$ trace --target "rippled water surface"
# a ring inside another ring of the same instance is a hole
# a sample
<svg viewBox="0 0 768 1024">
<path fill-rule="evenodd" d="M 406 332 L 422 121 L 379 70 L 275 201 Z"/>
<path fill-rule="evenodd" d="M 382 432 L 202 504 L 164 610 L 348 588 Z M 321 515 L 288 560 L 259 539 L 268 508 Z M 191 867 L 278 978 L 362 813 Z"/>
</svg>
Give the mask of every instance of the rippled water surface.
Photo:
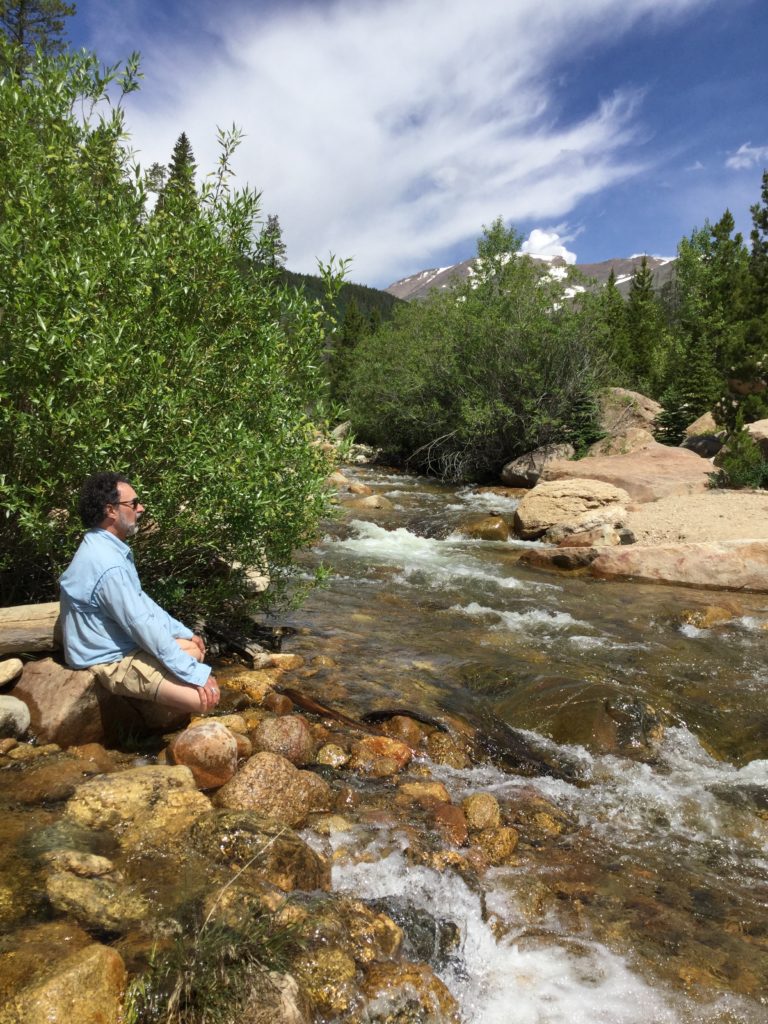
<svg viewBox="0 0 768 1024">
<path fill-rule="evenodd" d="M 768 1017 L 768 674 L 765 664 L 767 598 L 627 584 L 539 573 L 517 563 L 525 544 L 467 540 L 459 531 L 460 524 L 491 510 L 511 519 L 515 501 L 499 494 L 457 490 L 393 473 L 349 471 L 394 503 L 388 512 L 348 514 L 329 529 L 310 557 L 333 570 L 327 589 L 315 593 L 291 621 L 300 630 L 287 649 L 306 655 L 329 654 L 335 664 L 307 678 L 306 687 L 322 702 L 355 714 L 396 707 L 436 715 L 455 712 L 493 733 L 495 720 L 513 726 L 550 763 L 564 770 L 528 779 L 497 762 L 465 771 L 436 770 L 456 800 L 477 789 L 493 791 L 507 809 L 544 799 L 559 810 L 559 832 L 523 849 L 516 867 L 494 869 L 480 894 L 457 877 L 407 863 L 404 839 L 381 828 L 338 836 L 334 885 L 446 911 L 462 929 L 462 956 L 442 969 L 468 1020 L 477 1024 L 587 1022 L 614 1024 L 765 1021 Z M 344 846 L 377 850 L 384 862 L 361 864 L 359 856 L 344 857 Z"/>
</svg>

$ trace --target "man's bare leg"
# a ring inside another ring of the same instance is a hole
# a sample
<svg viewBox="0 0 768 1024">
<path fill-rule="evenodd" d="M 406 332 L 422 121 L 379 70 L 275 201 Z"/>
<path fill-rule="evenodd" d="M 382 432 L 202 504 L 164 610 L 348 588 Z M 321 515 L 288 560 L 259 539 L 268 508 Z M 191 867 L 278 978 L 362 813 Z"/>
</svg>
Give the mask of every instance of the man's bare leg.
<svg viewBox="0 0 768 1024">
<path fill-rule="evenodd" d="M 165 679 L 161 682 L 156 695 L 155 702 L 167 707 L 193 714 L 197 714 L 216 706 L 219 700 L 219 690 L 215 678 L 211 675 L 204 688 L 176 680 Z M 201 641 L 175 638 L 178 646 L 197 661 L 202 662 L 204 655 L 204 648 Z"/>
<path fill-rule="evenodd" d="M 218 704 L 220 694 L 217 683 L 214 677 L 210 676 L 204 687 L 200 687 L 174 680 L 164 679 L 160 684 L 154 701 L 161 705 L 192 714 L 198 714 L 205 711 L 210 710 Z"/>
</svg>

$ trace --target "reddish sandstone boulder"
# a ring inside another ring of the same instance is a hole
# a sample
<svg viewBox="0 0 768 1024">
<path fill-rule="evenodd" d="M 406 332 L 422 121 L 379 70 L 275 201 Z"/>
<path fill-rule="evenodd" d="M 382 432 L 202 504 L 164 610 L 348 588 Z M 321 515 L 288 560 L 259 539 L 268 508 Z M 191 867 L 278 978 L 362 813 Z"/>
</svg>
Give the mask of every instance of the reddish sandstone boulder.
<svg viewBox="0 0 768 1024">
<path fill-rule="evenodd" d="M 187 728 L 173 740 L 170 750 L 173 761 L 177 764 L 185 765 L 190 769 L 199 788 L 206 789 L 222 786 L 234 776 L 237 767 L 238 747 L 236 738 L 227 727 L 214 720 L 209 720 Z"/>
<path fill-rule="evenodd" d="M 713 472 L 711 464 L 693 452 L 682 448 L 665 446 L 654 441 L 645 448 L 628 454 L 599 457 L 588 457 L 574 462 L 554 461 L 546 466 L 542 475 L 543 481 L 585 479 L 602 481 L 624 490 L 635 502 L 648 502 L 671 495 L 689 494 L 706 491 L 709 486 L 709 476 Z"/>
<path fill-rule="evenodd" d="M 634 545 L 601 549 L 590 565 L 590 572 L 603 577 L 632 578 L 644 581 L 686 585 L 700 588 L 768 592 L 768 541 L 737 540 L 712 543 L 673 544 L 661 546 Z"/>
<path fill-rule="evenodd" d="M 23 701 L 28 707 L 31 719 L 30 733 L 43 743 L 55 743 L 62 747 L 93 742 L 102 742 L 118 721 L 123 720 L 129 729 L 141 722 L 126 702 L 110 694 L 100 686 L 89 670 L 73 670 L 59 664 L 50 657 L 25 664 L 21 678 L 13 690 L 13 696 Z"/>
</svg>

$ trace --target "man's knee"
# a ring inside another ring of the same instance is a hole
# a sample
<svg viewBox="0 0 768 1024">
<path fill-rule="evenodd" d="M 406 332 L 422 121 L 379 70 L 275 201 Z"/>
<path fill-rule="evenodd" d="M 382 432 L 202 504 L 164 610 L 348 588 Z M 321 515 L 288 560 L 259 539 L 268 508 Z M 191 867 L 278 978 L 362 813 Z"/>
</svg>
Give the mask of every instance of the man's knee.
<svg viewBox="0 0 768 1024">
<path fill-rule="evenodd" d="M 156 702 L 164 706 L 191 713 L 200 713 L 201 707 L 199 688 L 192 684 L 186 684 L 166 677 L 159 685 L 155 698 Z"/>
</svg>

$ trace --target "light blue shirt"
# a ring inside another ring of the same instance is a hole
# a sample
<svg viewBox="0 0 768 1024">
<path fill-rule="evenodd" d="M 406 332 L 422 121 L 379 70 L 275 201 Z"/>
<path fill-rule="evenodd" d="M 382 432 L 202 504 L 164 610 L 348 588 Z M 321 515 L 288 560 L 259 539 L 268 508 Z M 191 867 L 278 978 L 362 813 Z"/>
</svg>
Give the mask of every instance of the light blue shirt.
<svg viewBox="0 0 768 1024">
<path fill-rule="evenodd" d="M 131 548 L 112 533 L 100 528 L 87 530 L 71 563 L 60 578 L 60 607 L 66 662 L 71 667 L 77 669 L 118 661 L 138 648 L 155 656 L 171 674 L 183 682 L 203 687 L 211 672 L 210 667 L 198 662 L 179 647 L 174 638 L 192 639 L 192 632 L 158 605 L 142 590 Z"/>
</svg>

